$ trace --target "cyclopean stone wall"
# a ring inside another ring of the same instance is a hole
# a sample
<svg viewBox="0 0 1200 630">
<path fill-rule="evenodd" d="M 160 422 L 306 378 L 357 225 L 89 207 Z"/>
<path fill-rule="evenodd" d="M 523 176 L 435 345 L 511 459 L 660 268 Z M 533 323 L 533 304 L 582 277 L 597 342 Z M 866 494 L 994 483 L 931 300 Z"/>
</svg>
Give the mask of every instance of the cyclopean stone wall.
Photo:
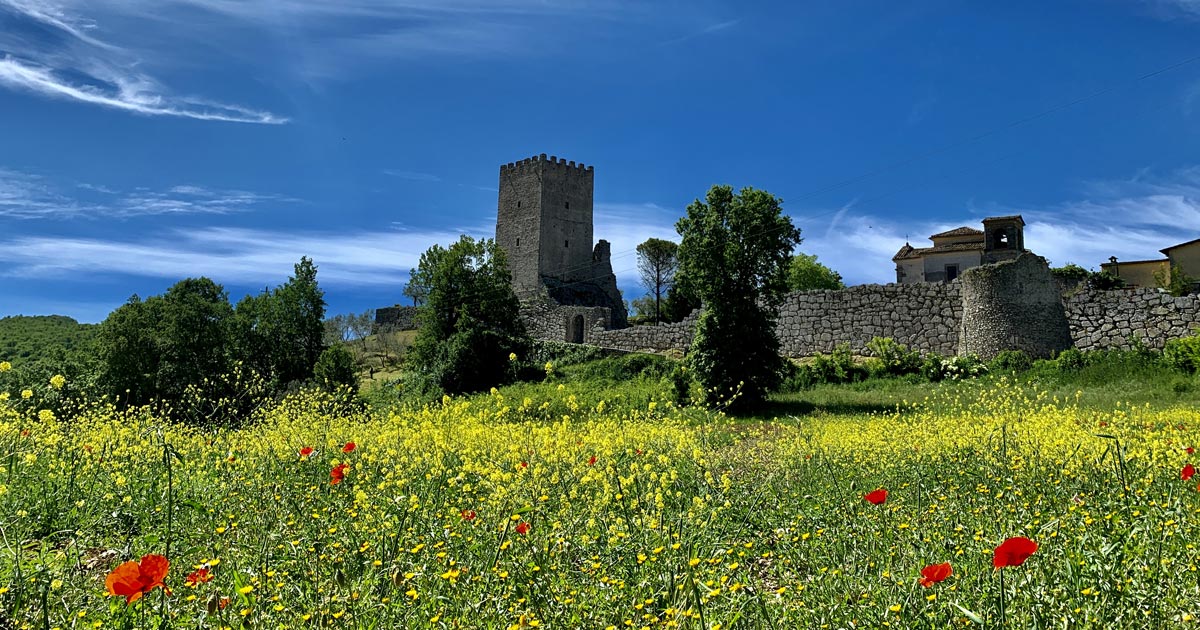
<svg viewBox="0 0 1200 630">
<path fill-rule="evenodd" d="M 1176 297 L 1152 288 L 1138 288 L 1106 291 L 1086 290 L 1065 297 L 1064 303 L 1075 347 L 1081 350 L 1116 349 L 1131 349 L 1136 342 L 1160 350 L 1167 340 L 1191 335 L 1200 325 L 1200 295 Z"/>
<path fill-rule="evenodd" d="M 839 343 L 849 343 L 852 353 L 867 354 L 866 345 L 875 337 L 890 337 L 914 350 L 952 355 L 957 347 L 961 308 L 960 289 L 957 283 L 914 284 L 860 285 L 837 291 L 814 291 L 793 293 L 787 296 L 781 308 L 776 330 L 781 343 L 781 354 L 791 357 L 808 356 L 817 353 L 831 353 Z"/>
<path fill-rule="evenodd" d="M 1103 291 L 1082 290 L 1065 297 L 1050 275 L 1044 259 L 1029 254 L 1012 261 L 973 268 L 951 283 L 861 285 L 838 291 L 814 291 L 789 294 L 782 305 L 777 326 L 782 354 L 793 358 L 831 352 L 839 343 L 849 343 L 853 353 L 867 355 L 866 344 L 874 337 L 890 337 L 912 349 L 946 355 L 974 353 L 986 359 L 1005 349 L 1022 349 L 1036 357 L 1045 357 L 1072 346 L 1085 350 L 1131 347 L 1133 338 L 1150 347 L 1161 348 L 1167 339 L 1187 336 L 1200 326 L 1200 295 L 1175 298 L 1154 289 Z M 532 335 L 552 341 L 576 341 L 615 350 L 660 352 L 685 350 L 690 346 L 698 311 L 681 323 L 652 326 L 638 326 L 613 330 L 605 308 L 559 307 L 548 302 L 525 306 L 521 312 Z"/>
<path fill-rule="evenodd" d="M 1023 253 L 1014 259 L 967 269 L 959 279 L 962 297 L 962 318 L 957 350 L 960 355 L 975 355 L 988 361 L 1004 350 L 1022 350 L 1034 358 L 1048 358 L 1072 346 L 1072 339 L 1060 292 L 1045 259 L 1030 253 Z"/>
</svg>

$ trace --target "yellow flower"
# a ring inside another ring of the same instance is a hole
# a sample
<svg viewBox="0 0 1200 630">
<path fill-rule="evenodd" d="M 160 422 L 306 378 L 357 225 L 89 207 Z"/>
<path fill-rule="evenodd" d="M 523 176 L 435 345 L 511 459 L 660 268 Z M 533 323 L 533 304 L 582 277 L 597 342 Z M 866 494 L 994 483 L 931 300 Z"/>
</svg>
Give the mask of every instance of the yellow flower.
<svg viewBox="0 0 1200 630">
<path fill-rule="evenodd" d="M 38 418 L 43 422 L 52 422 L 55 418 L 55 414 L 51 410 L 43 409 L 38 412 Z"/>
<path fill-rule="evenodd" d="M 5 372 L 10 371 L 12 367 L 10 362 L 6 361 L 2 361 L 0 364 L 0 372 Z"/>
<path fill-rule="evenodd" d="M 60 390 L 62 389 L 66 382 L 66 380 L 64 376 L 60 374 L 56 374 L 50 379 L 50 383 L 53 388 Z"/>
<path fill-rule="evenodd" d="M 518 358 L 516 353 L 510 353 L 508 357 L 509 361 L 511 362 L 515 362 Z M 0 369 L 4 365 L 6 364 L 0 364 Z"/>
<path fill-rule="evenodd" d="M 22 389 L 21 395 L 22 399 L 27 399 L 31 398 L 33 394 L 32 390 L 28 389 L 24 389 L 23 391 Z"/>
</svg>

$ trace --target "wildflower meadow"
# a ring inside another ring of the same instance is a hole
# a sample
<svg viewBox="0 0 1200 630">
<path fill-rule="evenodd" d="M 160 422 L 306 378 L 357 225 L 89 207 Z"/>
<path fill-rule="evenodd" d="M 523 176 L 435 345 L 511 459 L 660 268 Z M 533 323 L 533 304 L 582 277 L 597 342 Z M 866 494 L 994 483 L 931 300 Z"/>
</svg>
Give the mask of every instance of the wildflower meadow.
<svg viewBox="0 0 1200 630">
<path fill-rule="evenodd" d="M 1075 398 L 1057 399 L 997 378 L 883 412 L 786 416 L 770 420 L 730 419 L 715 411 L 678 407 L 662 395 L 604 397 L 566 385 L 543 384 L 418 405 L 349 410 L 325 393 L 298 393 L 260 412 L 255 421 L 237 429 L 198 428 L 166 422 L 148 410 L 90 406 L 67 413 L 36 409 L 18 397 L 0 401 L 0 628 L 716 628 L 1191 627 L 1200 615 L 1199 489 L 1194 473 L 1200 411 L 1188 406 L 1126 406 L 1096 410 Z M 38 393 L 64 387 L 59 383 L 29 384 Z"/>
</svg>

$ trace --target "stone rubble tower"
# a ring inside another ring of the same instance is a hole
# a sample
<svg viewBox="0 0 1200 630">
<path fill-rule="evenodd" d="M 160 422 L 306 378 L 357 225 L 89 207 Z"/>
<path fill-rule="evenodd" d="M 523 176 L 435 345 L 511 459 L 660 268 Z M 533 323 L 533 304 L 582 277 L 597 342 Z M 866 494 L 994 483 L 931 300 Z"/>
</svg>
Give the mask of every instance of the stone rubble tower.
<svg viewBox="0 0 1200 630">
<path fill-rule="evenodd" d="M 1062 299 L 1044 258 L 1025 252 L 1012 259 L 969 269 L 960 277 L 962 306 L 958 351 L 959 355 L 975 354 L 984 360 L 990 360 L 1003 350 L 1022 350 L 1034 358 L 1049 358 L 1074 345 Z"/>
</svg>

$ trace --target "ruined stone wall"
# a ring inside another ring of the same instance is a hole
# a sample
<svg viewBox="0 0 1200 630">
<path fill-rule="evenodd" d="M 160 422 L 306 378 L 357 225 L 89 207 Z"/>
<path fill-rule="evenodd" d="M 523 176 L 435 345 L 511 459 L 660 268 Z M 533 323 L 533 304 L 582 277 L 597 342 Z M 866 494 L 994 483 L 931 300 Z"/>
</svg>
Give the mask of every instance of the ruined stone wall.
<svg viewBox="0 0 1200 630">
<path fill-rule="evenodd" d="M 551 341 L 600 345 L 593 336 L 598 331 L 603 331 L 613 326 L 609 309 L 601 307 L 571 306 L 560 306 L 548 300 L 522 302 L 520 315 L 530 335 L 535 338 Z"/>
<path fill-rule="evenodd" d="M 412 330 L 417 329 L 416 318 L 418 308 L 414 306 L 405 306 L 397 305 L 395 306 L 376 309 L 376 316 L 374 324 L 375 333 L 385 330 L 395 331 Z"/>
<path fill-rule="evenodd" d="M 630 351 L 646 351 L 650 352 L 685 351 L 691 344 L 699 311 L 696 311 L 679 323 L 635 326 L 617 330 L 594 330 L 591 337 L 595 345 L 610 349 Z"/>
<path fill-rule="evenodd" d="M 1137 342 L 1160 350 L 1167 340 L 1191 335 L 1200 325 L 1200 296 L 1173 297 L 1152 287 L 1106 291 L 1084 289 L 1064 299 L 1071 336 L 1075 346 L 1080 350 L 1129 349 Z"/>
</svg>

